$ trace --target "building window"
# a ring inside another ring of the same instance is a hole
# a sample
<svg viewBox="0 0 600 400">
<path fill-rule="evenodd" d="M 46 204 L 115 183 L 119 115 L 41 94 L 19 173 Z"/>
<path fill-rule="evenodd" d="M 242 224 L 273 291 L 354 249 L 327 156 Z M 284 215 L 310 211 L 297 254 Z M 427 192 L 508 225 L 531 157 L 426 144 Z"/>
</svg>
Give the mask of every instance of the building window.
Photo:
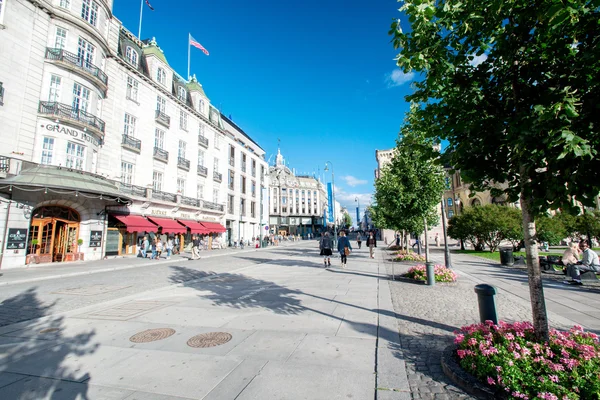
<svg viewBox="0 0 600 400">
<path fill-rule="evenodd" d="M 68 142 L 67 146 L 66 165 L 67 168 L 77 169 L 82 170 L 84 165 L 85 157 L 85 147 L 79 144 L 71 142 Z"/>
<path fill-rule="evenodd" d="M 137 68 L 138 66 L 138 56 L 137 52 L 131 47 L 129 45 L 126 49 L 126 51 L 125 56 L 127 61 L 132 65 Z"/>
<path fill-rule="evenodd" d="M 134 137 L 135 136 L 136 124 L 137 118 L 127 113 L 125 113 L 124 122 L 124 129 L 123 133 L 128 136 Z"/>
<path fill-rule="evenodd" d="M 82 67 L 89 69 L 93 69 L 94 67 L 95 51 L 95 47 L 91 43 L 80 37 L 78 40 L 78 59 Z"/>
<path fill-rule="evenodd" d="M 199 125 L 199 130 L 198 132 L 200 136 L 205 137 L 205 125 L 200 122 Z"/>
<path fill-rule="evenodd" d="M 229 189 L 233 190 L 234 188 L 234 179 L 235 175 L 233 170 L 229 170 L 228 185 Z"/>
<path fill-rule="evenodd" d="M 3 22 L 5 6 L 5 0 L 0 0 L 0 24 L 4 23 Z"/>
<path fill-rule="evenodd" d="M 156 109 L 162 113 L 166 113 L 166 99 L 160 96 L 157 96 L 157 107 Z"/>
<path fill-rule="evenodd" d="M 247 193 L 246 192 L 246 177 L 244 176 L 240 176 L 241 192 L 243 194 Z"/>
<path fill-rule="evenodd" d="M 452 218 L 454 216 L 454 212 L 453 210 L 449 210 L 448 213 L 448 218 Z"/>
<path fill-rule="evenodd" d="M 126 94 L 127 98 L 136 102 L 138 101 L 138 89 L 139 85 L 138 81 L 133 78 L 129 75 L 127 78 L 127 90 Z"/>
<path fill-rule="evenodd" d="M 231 166 L 234 166 L 235 164 L 235 148 L 231 145 L 230 144 L 230 149 L 229 162 Z"/>
<path fill-rule="evenodd" d="M 164 69 L 160 67 L 158 67 L 157 72 L 157 81 L 162 84 L 165 85 L 166 83 L 166 73 Z"/>
<path fill-rule="evenodd" d="M 253 197 L 256 196 L 256 183 L 257 182 L 253 181 L 251 183 L 251 194 Z"/>
<path fill-rule="evenodd" d="M 453 205 L 453 199 L 451 198 L 447 198 L 447 201 L 448 207 L 452 207 Z"/>
<path fill-rule="evenodd" d="M 88 109 L 90 97 L 90 90 L 87 88 L 75 82 L 73 90 L 73 101 L 72 105 L 75 110 L 82 111 L 87 111 Z"/>
<path fill-rule="evenodd" d="M 214 137 L 214 148 L 216 149 L 220 149 L 220 137 L 218 132 L 215 132 Z"/>
<path fill-rule="evenodd" d="M 251 217 L 254 218 L 256 217 L 256 204 L 255 202 L 251 202 L 250 205 L 250 209 Z"/>
<path fill-rule="evenodd" d="M 177 178 L 177 192 L 183 196 L 185 195 L 185 183 L 186 183 L 185 179 L 181 178 Z"/>
<path fill-rule="evenodd" d="M 188 115 L 182 110 L 180 110 L 180 128 L 185 131 L 187 131 L 188 125 Z"/>
<path fill-rule="evenodd" d="M 261 165 L 260 172 L 260 176 L 261 182 L 264 181 L 264 174 L 265 176 L 264 166 Z"/>
<path fill-rule="evenodd" d="M 179 100 L 185 103 L 186 103 L 187 99 L 187 92 L 184 87 L 179 86 L 178 89 L 177 96 Z"/>
<path fill-rule="evenodd" d="M 83 0 L 82 6 L 81 17 L 92 25 L 96 27 L 98 16 L 98 3 L 92 0 Z"/>
<path fill-rule="evenodd" d="M 186 142 L 181 140 L 179 141 L 178 152 L 178 157 L 184 159 L 186 158 Z"/>
<path fill-rule="evenodd" d="M 165 132 L 160 129 L 156 128 L 155 131 L 155 138 L 154 147 L 159 148 L 157 149 L 162 149 L 164 148 L 164 144 Z"/>
<path fill-rule="evenodd" d="M 158 191 L 162 191 L 162 187 L 163 175 L 162 173 L 157 171 L 153 171 L 153 190 Z"/>
<path fill-rule="evenodd" d="M 204 189 L 204 185 L 200 183 L 197 183 L 197 199 L 203 199 Z"/>
<path fill-rule="evenodd" d="M 121 162 L 121 182 L 127 184 L 132 184 L 133 180 L 133 164 L 125 162 Z"/>
<path fill-rule="evenodd" d="M 198 155 L 198 166 L 204 166 L 205 158 L 205 152 L 201 150 L 199 150 Z"/>
<path fill-rule="evenodd" d="M 234 213 L 234 209 L 233 205 L 234 201 L 234 196 L 232 195 L 228 195 L 227 210 L 229 214 L 233 214 Z"/>
<path fill-rule="evenodd" d="M 54 47 L 58 49 L 64 49 L 66 46 L 67 33 L 68 31 L 64 28 L 60 27 L 56 27 L 55 39 L 55 43 Z M 1 4 L 2 0 L 0 0 Z"/>
<path fill-rule="evenodd" d="M 214 161 L 213 165 L 214 171 L 218 173 L 219 171 L 219 162 L 218 158 L 215 158 Z"/>
<path fill-rule="evenodd" d="M 245 153 L 242 153 L 242 155 L 241 168 L 243 172 L 246 172 L 246 167 L 247 157 Z"/>
<path fill-rule="evenodd" d="M 52 74 L 50 84 L 49 95 L 48 100 L 51 102 L 60 102 L 61 77 L 53 75 Z"/>
<path fill-rule="evenodd" d="M 205 110 L 205 104 L 204 100 L 200 99 L 198 106 L 198 109 L 200 113 L 204 114 Z"/>
<path fill-rule="evenodd" d="M 70 0 L 60 0 L 59 5 L 61 8 L 70 9 Z M 0 0 L 0 3 L 2 3 L 2 0 Z"/>
<path fill-rule="evenodd" d="M 45 164 L 49 165 L 52 164 L 53 154 L 54 142 L 54 138 L 46 137 L 44 137 L 43 142 L 41 164 Z"/>
<path fill-rule="evenodd" d="M 217 189 L 213 189 L 213 202 L 215 203 L 219 203 L 219 190 Z"/>
<path fill-rule="evenodd" d="M 240 202 L 240 215 L 245 216 L 246 214 L 246 203 L 245 199 L 241 199 Z"/>
<path fill-rule="evenodd" d="M 251 165 L 251 174 L 254 178 L 256 175 L 256 160 L 252 160 Z"/>
</svg>

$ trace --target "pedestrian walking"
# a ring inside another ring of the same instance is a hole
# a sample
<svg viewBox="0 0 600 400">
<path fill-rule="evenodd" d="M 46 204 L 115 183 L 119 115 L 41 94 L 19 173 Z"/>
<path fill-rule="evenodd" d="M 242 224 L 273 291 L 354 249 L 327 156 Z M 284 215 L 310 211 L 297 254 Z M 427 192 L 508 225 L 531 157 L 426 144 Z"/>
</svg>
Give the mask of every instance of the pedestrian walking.
<svg viewBox="0 0 600 400">
<path fill-rule="evenodd" d="M 176 236 L 175 237 L 173 240 L 173 254 L 179 254 L 180 252 L 180 243 L 179 238 L 180 237 Z"/>
<path fill-rule="evenodd" d="M 374 259 L 374 248 L 376 248 L 377 247 L 376 242 L 376 240 L 373 232 L 370 232 L 366 242 L 367 247 L 369 248 L 370 254 L 370 258 Z"/>
<path fill-rule="evenodd" d="M 151 250 L 151 259 L 156 259 L 157 251 L 157 241 L 155 237 L 152 241 Z"/>
<path fill-rule="evenodd" d="M 400 235 L 398 234 L 396 234 L 396 238 L 395 243 L 396 247 L 399 247 L 400 245 Z"/>
<path fill-rule="evenodd" d="M 319 243 L 320 251 L 320 256 L 321 254 L 324 258 L 324 263 L 325 267 L 330 266 L 331 266 L 332 245 L 332 241 L 330 237 L 328 232 L 325 232 Z"/>
<path fill-rule="evenodd" d="M 337 249 L 340 254 L 341 260 L 341 264 L 342 268 L 345 268 L 347 263 L 347 257 L 350 253 L 352 249 L 350 241 L 346 235 L 345 231 L 340 231 L 340 237 L 338 238 Z"/>
<path fill-rule="evenodd" d="M 171 257 L 171 256 L 173 249 L 173 240 L 170 236 L 167 240 L 166 245 L 167 256 L 166 258 L 168 261 Z"/>
<path fill-rule="evenodd" d="M 357 235 L 357 241 L 358 249 L 361 249 L 362 240 L 362 236 L 360 232 Z"/>
<path fill-rule="evenodd" d="M 161 240 L 159 239 L 158 238 L 156 245 L 156 259 L 159 260 L 161 256 L 163 249 L 163 244 Z"/>
<path fill-rule="evenodd" d="M 200 243 L 199 239 L 197 235 L 193 235 L 192 238 L 192 260 L 197 259 L 201 256 L 199 256 L 199 251 Z"/>
<path fill-rule="evenodd" d="M 150 246 L 150 244 L 147 236 L 144 236 L 141 247 L 141 253 L 143 258 L 146 258 L 147 256 L 147 252 Z"/>
<path fill-rule="evenodd" d="M 437 232 L 434 239 L 436 246 L 436 247 L 440 247 L 440 238 L 438 233 Z"/>
</svg>

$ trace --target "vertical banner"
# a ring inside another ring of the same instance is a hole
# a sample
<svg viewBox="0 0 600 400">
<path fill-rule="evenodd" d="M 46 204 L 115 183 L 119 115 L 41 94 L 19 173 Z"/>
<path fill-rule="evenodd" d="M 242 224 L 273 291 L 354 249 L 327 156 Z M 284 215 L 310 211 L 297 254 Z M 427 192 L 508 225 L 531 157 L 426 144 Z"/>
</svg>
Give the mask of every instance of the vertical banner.
<svg viewBox="0 0 600 400">
<path fill-rule="evenodd" d="M 356 210 L 356 224 L 359 229 L 360 229 L 360 221 L 359 212 L 359 208 L 357 205 Z"/>
<path fill-rule="evenodd" d="M 328 222 L 333 223 L 334 221 L 333 209 L 333 205 L 332 184 L 328 182 L 327 186 L 328 196 Z"/>
</svg>

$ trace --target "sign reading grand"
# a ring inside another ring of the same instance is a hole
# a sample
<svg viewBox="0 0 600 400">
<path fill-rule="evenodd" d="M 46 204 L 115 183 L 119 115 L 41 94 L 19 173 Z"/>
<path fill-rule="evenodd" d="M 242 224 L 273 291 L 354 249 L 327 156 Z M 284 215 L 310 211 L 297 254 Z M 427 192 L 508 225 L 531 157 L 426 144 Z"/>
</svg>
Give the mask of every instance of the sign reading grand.
<svg viewBox="0 0 600 400">
<path fill-rule="evenodd" d="M 44 123 L 40 126 L 44 129 L 51 132 L 61 133 L 81 140 L 92 144 L 97 147 L 100 145 L 100 142 L 95 136 L 71 127 L 68 127 L 61 124 L 55 123 Z"/>
<path fill-rule="evenodd" d="M 25 249 L 26 244 L 27 240 L 28 228 L 9 228 L 8 233 L 6 249 L 12 250 Z"/>
<path fill-rule="evenodd" d="M 102 231 L 91 231 L 90 234 L 90 238 L 89 247 L 101 247 L 102 243 Z"/>
</svg>

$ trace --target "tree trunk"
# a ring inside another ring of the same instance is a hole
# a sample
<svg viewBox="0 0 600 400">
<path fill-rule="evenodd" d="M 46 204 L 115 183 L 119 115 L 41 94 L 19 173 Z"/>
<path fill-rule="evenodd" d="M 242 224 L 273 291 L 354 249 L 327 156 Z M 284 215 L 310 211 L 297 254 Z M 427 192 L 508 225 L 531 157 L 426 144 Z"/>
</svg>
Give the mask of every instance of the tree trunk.
<svg viewBox="0 0 600 400">
<path fill-rule="evenodd" d="M 549 337 L 549 332 L 541 272 L 539 261 L 535 222 L 532 217 L 530 211 L 530 205 L 525 194 L 521 191 L 521 205 L 523 221 L 524 237 L 528 277 L 534 329 L 538 340 L 543 341 L 547 341 Z"/>
<path fill-rule="evenodd" d="M 426 262 L 429 262 L 429 254 L 428 235 L 428 230 L 426 218 L 424 218 L 424 238 L 425 252 Z"/>
</svg>

